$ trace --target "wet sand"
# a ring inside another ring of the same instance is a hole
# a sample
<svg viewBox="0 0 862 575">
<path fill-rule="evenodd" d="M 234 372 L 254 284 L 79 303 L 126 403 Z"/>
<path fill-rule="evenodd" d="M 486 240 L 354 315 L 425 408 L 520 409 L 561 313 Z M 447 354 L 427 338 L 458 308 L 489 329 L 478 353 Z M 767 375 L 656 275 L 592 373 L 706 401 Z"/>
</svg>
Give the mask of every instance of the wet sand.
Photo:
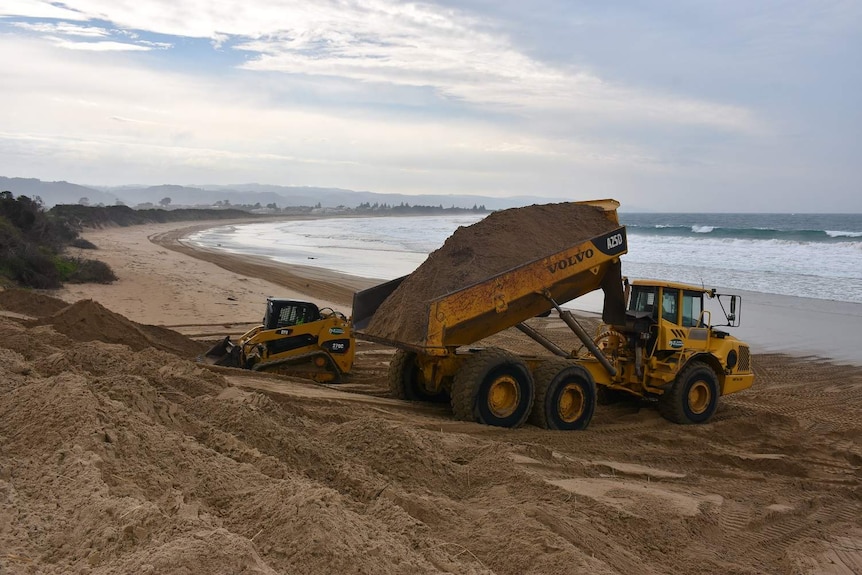
<svg viewBox="0 0 862 575">
<path fill-rule="evenodd" d="M 733 330 L 734 334 L 750 343 L 755 351 L 788 353 L 798 356 L 813 356 L 862 366 L 862 337 L 859 330 L 862 325 L 862 304 L 738 291 L 733 292 L 743 296 L 742 324 Z"/>
</svg>

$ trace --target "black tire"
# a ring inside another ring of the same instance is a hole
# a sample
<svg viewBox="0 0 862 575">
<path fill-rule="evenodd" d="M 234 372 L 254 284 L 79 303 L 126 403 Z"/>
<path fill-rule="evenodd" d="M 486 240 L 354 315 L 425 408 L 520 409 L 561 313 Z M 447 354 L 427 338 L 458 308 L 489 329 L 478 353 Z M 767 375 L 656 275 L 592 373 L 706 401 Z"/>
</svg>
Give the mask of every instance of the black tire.
<svg viewBox="0 0 862 575">
<path fill-rule="evenodd" d="M 587 428 L 595 412 L 597 395 L 594 380 L 586 369 L 574 362 L 563 360 L 550 360 L 541 364 L 534 374 L 536 391 L 535 400 L 530 419 L 531 423 L 543 428 L 555 430 L 582 430 Z"/>
<path fill-rule="evenodd" d="M 454 415 L 458 419 L 468 421 L 476 421 L 484 424 L 512 428 L 521 426 L 530 414 L 534 397 L 534 387 L 532 375 L 526 365 L 518 356 L 499 348 L 488 348 L 474 353 L 466 359 L 454 377 L 451 402 Z"/>
<path fill-rule="evenodd" d="M 678 375 L 671 388 L 660 397 L 658 405 L 660 414 L 667 420 L 680 424 L 697 424 L 707 422 L 713 415 L 717 408 L 719 392 L 718 379 L 714 371 L 706 364 L 698 361 L 694 361 L 687 365 Z"/>
<path fill-rule="evenodd" d="M 445 403 L 449 401 L 449 394 L 444 390 L 434 393 L 428 391 L 423 384 L 423 375 L 416 362 L 417 353 L 398 349 L 391 361 L 388 372 L 388 385 L 391 393 L 394 398 L 412 401 L 422 401 L 440 403 Z"/>
</svg>

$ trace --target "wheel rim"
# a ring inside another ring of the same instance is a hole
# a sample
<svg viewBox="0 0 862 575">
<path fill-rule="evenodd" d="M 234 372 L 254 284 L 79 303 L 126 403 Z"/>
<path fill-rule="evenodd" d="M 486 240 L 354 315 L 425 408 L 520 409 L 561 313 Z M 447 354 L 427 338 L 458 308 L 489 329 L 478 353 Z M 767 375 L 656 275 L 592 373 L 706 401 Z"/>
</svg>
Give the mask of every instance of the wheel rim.
<svg viewBox="0 0 862 575">
<path fill-rule="evenodd" d="M 576 384 L 568 384 L 563 389 L 560 394 L 557 406 L 560 419 L 568 423 L 572 423 L 576 421 L 583 415 L 586 402 L 585 396 L 582 387 Z"/>
<path fill-rule="evenodd" d="M 504 418 L 513 414 L 517 408 L 520 402 L 520 389 L 518 383 L 512 376 L 505 375 L 494 380 L 489 389 L 488 396 L 488 409 L 497 417 Z"/>
<path fill-rule="evenodd" d="M 696 381 L 689 390 L 688 395 L 688 401 L 689 409 L 695 414 L 702 414 L 707 410 L 711 401 L 711 392 L 706 382 L 702 381 Z"/>
</svg>

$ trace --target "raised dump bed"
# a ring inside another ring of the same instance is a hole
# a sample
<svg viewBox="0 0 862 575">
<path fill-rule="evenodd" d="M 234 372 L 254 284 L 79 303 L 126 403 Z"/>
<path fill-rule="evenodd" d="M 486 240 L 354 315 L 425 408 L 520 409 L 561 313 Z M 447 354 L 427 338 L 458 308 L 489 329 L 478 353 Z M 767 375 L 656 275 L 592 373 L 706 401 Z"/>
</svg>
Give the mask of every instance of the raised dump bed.
<svg viewBox="0 0 862 575">
<path fill-rule="evenodd" d="M 439 356 L 453 353 L 456 347 L 468 345 L 548 311 L 557 303 L 564 303 L 607 285 L 606 293 L 619 300 L 614 307 L 623 309 L 619 257 L 627 251 L 625 228 L 619 225 L 616 210 L 620 204 L 612 200 L 531 206 L 495 213 L 470 227 L 460 228 L 412 274 L 354 294 L 353 313 L 354 331 L 358 337 L 388 344 L 398 348 Z"/>
</svg>

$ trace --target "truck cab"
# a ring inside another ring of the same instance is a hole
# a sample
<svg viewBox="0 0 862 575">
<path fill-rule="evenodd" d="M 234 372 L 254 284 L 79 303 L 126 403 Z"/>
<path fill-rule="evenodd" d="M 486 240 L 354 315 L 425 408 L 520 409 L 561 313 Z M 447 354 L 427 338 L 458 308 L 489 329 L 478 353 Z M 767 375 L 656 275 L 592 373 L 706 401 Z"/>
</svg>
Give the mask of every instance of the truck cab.
<svg viewBox="0 0 862 575">
<path fill-rule="evenodd" d="M 713 328 L 718 327 L 736 327 L 740 324 L 738 311 L 741 307 L 741 298 L 737 295 L 717 294 L 715 290 L 681 283 L 646 280 L 637 280 L 625 286 L 629 294 L 626 315 L 628 331 L 637 333 L 647 341 L 646 349 L 647 355 L 665 357 L 682 349 L 707 350 L 713 337 L 724 338 L 729 334 Z M 719 310 L 723 313 L 725 322 L 715 327 L 712 323 L 712 312 L 707 307 L 705 298 L 714 299 Z"/>
<path fill-rule="evenodd" d="M 751 387 L 754 379 L 748 345 L 718 327 L 738 327 L 741 308 L 741 298 L 737 295 L 719 294 L 715 290 L 683 283 L 649 280 L 625 281 L 624 286 L 627 301 L 625 326 L 616 326 L 605 334 L 617 335 L 619 342 L 602 349 L 610 349 L 619 368 L 619 376 L 609 379 L 593 368 L 597 381 L 605 380 L 609 388 L 647 396 L 658 396 L 660 405 L 666 404 L 663 414 L 670 419 L 682 423 L 698 423 L 708 420 L 714 411 L 717 397 Z M 714 316 L 723 320 L 713 324 Z M 695 370 L 700 375 L 689 377 Z M 698 404 L 698 396 L 705 398 Z"/>
</svg>

